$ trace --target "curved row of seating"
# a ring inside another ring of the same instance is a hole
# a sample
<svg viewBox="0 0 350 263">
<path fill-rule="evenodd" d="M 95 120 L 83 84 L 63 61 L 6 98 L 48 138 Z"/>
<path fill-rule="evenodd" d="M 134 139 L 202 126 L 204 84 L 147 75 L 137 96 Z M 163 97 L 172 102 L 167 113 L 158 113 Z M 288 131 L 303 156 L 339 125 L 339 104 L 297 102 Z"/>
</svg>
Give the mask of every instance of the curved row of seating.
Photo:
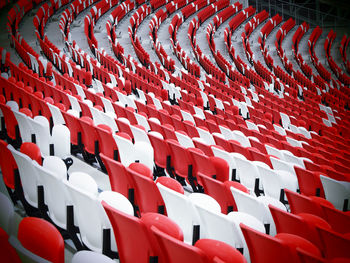
<svg viewBox="0 0 350 263">
<path fill-rule="evenodd" d="M 350 81 L 350 80 L 349 76 L 345 74 L 341 68 L 337 65 L 332 56 L 330 51 L 334 40 L 336 38 L 336 34 L 332 29 L 328 34 L 324 44 L 324 47 L 326 55 L 327 60 L 332 70 L 339 80 L 346 85 L 349 85 Z"/>
<path fill-rule="evenodd" d="M 344 64 L 346 68 L 348 73 L 350 73 L 350 65 L 347 56 L 347 49 L 349 45 L 350 39 L 350 38 L 345 35 L 342 38 L 341 43 L 339 49 Z"/>
<path fill-rule="evenodd" d="M 7 186 L 14 190 L 14 201 L 19 195 L 27 214 L 42 217 L 55 224 L 64 236 L 71 239 L 78 250 L 88 248 L 113 258 L 118 255 L 121 262 L 143 262 L 155 260 L 166 262 L 182 262 L 189 259 L 200 262 L 246 262 L 271 262 L 276 259 L 270 249 L 279 251 L 278 259 L 297 261 L 305 257 L 321 262 L 338 257 L 350 257 L 345 249 L 348 244 L 348 229 L 335 223 L 325 224 L 324 220 L 347 223 L 348 216 L 344 211 L 349 209 L 347 184 L 349 172 L 347 165 L 349 156 L 346 150 L 349 144 L 346 134 L 346 111 L 335 111 L 312 100 L 301 101 L 295 96 L 285 96 L 282 100 L 265 89 L 265 84 L 254 83 L 252 68 L 248 76 L 253 85 L 244 87 L 232 80 L 229 86 L 208 75 L 202 81 L 185 71 L 181 71 L 181 79 L 156 63 L 148 70 L 129 56 L 117 61 L 100 48 L 93 47 L 95 59 L 90 57 L 74 43 L 66 42 L 68 50 L 80 66 L 91 72 L 91 85 L 87 85 L 75 75 L 61 74 L 53 69 L 52 80 L 41 78 L 22 64 L 18 67 L 5 55 L 0 68 L 7 68 L 8 81 L 2 77 L 2 135 L 18 149 L 6 145 L 1 152 L 1 171 L 8 170 Z M 81 153 L 87 163 L 98 162 L 100 168 L 108 174 L 103 176 L 107 184 L 96 183 L 88 174 L 74 172 L 76 157 L 71 168 L 69 158 L 62 162 L 69 150 L 60 156 L 56 146 L 51 147 L 43 138 L 52 137 L 47 141 L 54 140 L 55 127 L 64 127 L 71 135 L 60 135 L 73 145 L 71 153 Z M 312 199 L 321 219 L 301 214 L 287 212 L 286 201 L 292 208 L 292 197 L 307 198 L 296 193 L 298 188 L 303 195 L 322 197 Z M 21 120 L 26 120 L 27 124 L 39 119 L 44 116 L 46 137 L 37 132 L 28 132 Z M 37 17 L 38 36 L 52 11 L 44 12 L 50 5 L 44 5 Z M 332 123 L 332 128 L 313 123 L 300 113 L 304 111 Z M 63 28 L 72 22 L 88 2 L 75 1 L 81 5 L 76 9 L 77 13 L 64 19 Z M 189 195 L 182 194 L 189 186 L 196 192 Z M 14 156 L 14 161 L 7 164 L 2 157 Z M 91 33 L 98 18 L 93 17 L 90 23 Z M 52 261 L 48 256 L 33 250 L 35 254 Z M 54 184 L 45 181 L 44 177 L 55 178 Z M 220 247 L 224 250 L 211 251 L 210 247 Z M 134 251 L 135 244 L 139 244 L 139 254 Z M 66 192 L 66 196 L 56 195 L 57 191 Z M 11 141 L 8 136 L 10 130 L 14 135 Z M 67 37 L 67 31 L 62 30 L 63 38 Z M 17 164 L 19 173 L 12 169 Z M 175 237 L 170 239 L 163 231 Z M 298 242 L 298 248 L 289 244 Z M 110 3 L 104 2 L 105 11 Z M 243 253 L 244 258 L 234 247 Z"/>
</svg>

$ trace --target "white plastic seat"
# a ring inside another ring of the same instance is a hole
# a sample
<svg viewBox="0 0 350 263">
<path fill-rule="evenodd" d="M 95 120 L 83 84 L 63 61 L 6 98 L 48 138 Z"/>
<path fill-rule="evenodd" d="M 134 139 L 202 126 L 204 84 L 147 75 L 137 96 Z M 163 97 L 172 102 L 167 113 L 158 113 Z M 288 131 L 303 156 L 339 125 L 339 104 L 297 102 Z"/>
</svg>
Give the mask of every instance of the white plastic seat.
<svg viewBox="0 0 350 263">
<path fill-rule="evenodd" d="M 307 138 L 310 139 L 312 138 L 310 132 L 304 127 L 298 127 L 298 129 L 299 133 L 303 135 Z"/>
<path fill-rule="evenodd" d="M 36 116 L 32 119 L 28 118 L 29 122 L 30 122 L 33 129 L 33 133 L 35 134 L 36 143 L 40 149 L 42 154 L 42 155 L 46 156 L 50 155 L 50 147 L 51 141 L 50 128 L 48 120 L 43 116 Z"/>
<path fill-rule="evenodd" d="M 233 135 L 231 130 L 227 128 L 220 125 L 219 124 L 219 128 L 220 130 L 222 135 L 224 135 L 226 140 L 235 140 L 235 136 Z"/>
<path fill-rule="evenodd" d="M 30 121 L 28 120 L 29 118 L 24 114 L 18 111 L 13 111 L 15 117 L 17 121 L 21 137 L 23 143 L 24 142 L 32 142 L 32 134 L 34 134 L 33 128 Z"/>
<path fill-rule="evenodd" d="M 188 197 L 173 190 L 157 182 L 157 187 L 158 187 L 164 201 L 166 208 L 168 217 L 178 224 L 182 230 L 184 235 L 184 242 L 189 243 L 187 244 L 192 244 L 193 236 L 193 232 L 194 226 L 199 225 L 200 223 L 198 215 L 195 210 L 192 203 L 189 201 Z"/>
<path fill-rule="evenodd" d="M 188 148 L 195 147 L 191 138 L 190 137 L 179 132 L 175 131 L 175 134 L 179 143 L 180 143 L 180 145 L 186 148 Z"/>
<path fill-rule="evenodd" d="M 284 159 L 286 162 L 293 163 L 293 164 L 302 168 L 305 169 L 305 164 L 304 166 L 303 158 L 301 158 L 294 156 L 291 152 L 283 150 Z"/>
<path fill-rule="evenodd" d="M 93 107 L 90 108 L 90 109 L 93 119 L 95 127 L 96 126 L 100 124 L 104 124 L 108 126 L 112 129 L 112 132 L 114 132 L 118 131 L 118 127 L 115 121 L 114 117 L 111 116 L 111 113 L 107 114 Z"/>
<path fill-rule="evenodd" d="M 81 107 L 80 106 L 77 98 L 71 95 L 67 94 L 69 100 L 71 105 L 71 110 L 73 110 L 77 112 L 78 114 L 78 118 L 81 111 Z M 69 111 L 68 109 L 67 113 Z"/>
<path fill-rule="evenodd" d="M 263 223 L 268 231 L 265 231 L 269 234 L 273 236 L 276 234 L 276 227 L 269 209 L 268 205 L 271 204 L 285 211 L 286 211 L 286 207 L 280 202 L 276 199 L 270 197 L 264 196 L 257 197 L 252 195 L 250 195 L 233 187 L 230 187 L 232 193 L 239 212 L 244 212 L 249 214 L 253 216 Z"/>
<path fill-rule="evenodd" d="M 281 119 L 283 128 L 285 129 L 289 129 L 290 127 L 291 122 L 289 116 L 287 114 L 280 112 Z"/>
<path fill-rule="evenodd" d="M 53 125 L 64 124 L 65 124 L 65 121 L 61 112 L 59 108 L 56 106 L 50 103 L 47 103 L 49 110 L 50 110 L 53 122 Z"/>
<path fill-rule="evenodd" d="M 243 147 L 251 147 L 251 145 L 248 137 L 245 136 L 243 132 L 237 130 L 233 130 L 235 131 L 232 131 L 233 137 L 234 135 L 234 140 L 238 141 Z"/>
<path fill-rule="evenodd" d="M 202 138 L 204 140 L 207 145 L 214 145 L 216 144 L 214 139 L 211 133 L 198 127 L 196 127 L 199 135 L 201 139 Z"/>
<path fill-rule="evenodd" d="M 260 175 L 264 191 L 264 195 L 272 197 L 278 200 L 280 200 L 281 194 L 281 190 L 282 190 L 286 188 L 294 192 L 296 192 L 298 188 L 298 183 L 297 178 L 293 176 L 293 175 L 286 171 L 280 170 L 275 170 L 268 168 L 259 166 L 258 168 Z M 284 195 L 282 200 L 286 200 Z"/>
<path fill-rule="evenodd" d="M 274 158 L 275 157 L 270 157 L 271 162 L 274 170 L 283 170 L 288 172 L 295 177 L 296 177 L 296 173 L 294 169 L 294 164 L 292 163 L 287 162 L 283 160 Z"/>
<path fill-rule="evenodd" d="M 201 119 L 205 119 L 205 115 L 204 114 L 203 109 L 200 108 L 196 106 L 193 107 L 193 108 L 195 112 L 195 115 Z"/>
<path fill-rule="evenodd" d="M 247 124 L 248 129 L 252 130 L 256 130 L 259 131 L 259 129 L 257 125 L 251 121 L 246 121 L 246 126 Z"/>
<path fill-rule="evenodd" d="M 192 121 L 190 122 L 195 123 L 195 120 L 194 120 L 192 115 L 188 112 L 183 110 L 180 110 L 182 115 L 183 120 Z"/>
<path fill-rule="evenodd" d="M 278 149 L 271 146 L 267 144 L 265 144 L 266 152 L 267 150 L 268 155 L 271 155 L 276 157 L 282 160 L 284 160 L 284 156 L 283 152 L 282 152 Z"/>
<path fill-rule="evenodd" d="M 254 191 L 256 187 L 260 187 L 257 189 L 262 189 L 260 179 L 260 174 L 257 167 L 255 163 L 248 160 L 243 159 L 235 157 L 236 167 L 237 170 L 239 174 L 240 183 L 247 187 L 250 191 Z M 259 185 L 256 186 L 257 179 L 259 179 Z"/>
<path fill-rule="evenodd" d="M 193 204 L 194 210 L 195 208 L 197 213 L 198 211 L 197 207 L 200 207 L 204 209 L 204 208 L 214 213 L 221 213 L 221 208 L 219 204 L 215 199 L 208 195 L 203 193 L 191 193 L 188 197 L 189 201 Z M 205 237 L 206 229 L 202 224 L 202 220 L 199 220 L 200 228 L 200 238 L 204 238 Z"/>
<path fill-rule="evenodd" d="M 132 206 L 125 205 L 126 198 L 119 193 L 108 191 L 98 194 L 98 188 L 94 179 L 88 174 L 81 172 L 75 172 L 70 174 L 69 181 L 64 181 L 64 182 L 72 199 L 75 213 L 80 231 L 81 238 L 84 244 L 90 249 L 96 252 L 102 253 L 103 241 L 103 229 L 110 229 L 112 237 L 114 236 L 110 222 L 102 206 L 101 201 L 104 200 L 109 204 L 113 206 L 117 209 L 122 209 L 124 213 L 133 214 Z M 115 238 L 111 239 L 111 250 L 116 251 L 117 250 Z M 121 206 L 117 205 L 122 202 Z"/>
<path fill-rule="evenodd" d="M 13 146 L 9 144 L 7 147 L 11 151 L 14 158 L 17 164 L 22 185 L 24 196 L 26 201 L 33 207 L 38 208 L 38 198 L 37 189 L 38 175 L 36 170 L 33 165 L 33 160 L 25 154 L 22 153 L 13 148 Z"/>
<path fill-rule="evenodd" d="M 145 131 L 149 131 L 151 130 L 150 126 L 146 117 L 142 115 L 135 112 L 134 111 L 134 115 L 136 119 L 138 124 L 142 126 L 147 130 Z"/>
<path fill-rule="evenodd" d="M 69 128 L 64 125 L 60 124 L 57 125 L 54 125 L 52 131 L 52 142 L 54 146 L 54 155 L 59 157 L 61 158 L 65 158 L 71 155 L 70 133 L 70 132 Z"/>
<path fill-rule="evenodd" d="M 135 154 L 134 145 L 131 141 L 120 136 L 116 135 L 113 134 L 113 136 L 117 145 L 121 163 L 125 166 L 127 167 L 128 166 L 135 161 Z"/>
<path fill-rule="evenodd" d="M 76 252 L 74 255 L 73 255 L 71 263 L 93 263 L 97 262 L 102 263 L 115 263 L 115 261 L 108 257 L 100 253 L 95 252 L 93 251 L 84 250 Z"/>
<path fill-rule="evenodd" d="M 342 181 L 338 181 L 326 176 L 322 175 L 320 175 L 320 177 L 323 187 L 325 194 L 326 199 L 332 203 L 336 209 L 343 210 L 344 210 L 344 207 L 348 212 L 350 209 L 350 183 L 348 182 Z M 347 208 L 346 205 L 346 201 L 347 203 Z"/>
<path fill-rule="evenodd" d="M 302 147 L 302 142 L 299 141 L 293 138 L 286 136 L 286 139 L 288 143 L 295 147 L 301 147 L 302 149 L 303 145 Z"/>
<path fill-rule="evenodd" d="M 106 113 L 114 113 L 115 115 L 115 111 L 111 102 L 111 101 L 101 96 L 100 99 L 101 99 Z"/>
<path fill-rule="evenodd" d="M 249 214 L 243 212 L 231 211 L 227 216 L 234 224 L 237 229 L 238 235 L 236 238 L 239 245 L 240 246 L 242 245 L 243 250 L 243 254 L 249 263 L 250 261 L 250 257 L 248 247 L 245 240 L 242 232 L 240 227 L 240 223 L 243 223 L 254 229 L 263 233 L 266 233 L 266 231 L 263 223 L 253 216 Z"/>
<path fill-rule="evenodd" d="M 143 142 L 151 144 L 150 143 L 150 141 L 146 132 L 142 129 L 133 125 L 130 125 L 130 128 L 132 132 L 134 139 L 135 143 L 138 142 Z"/>
<path fill-rule="evenodd" d="M 273 124 L 274 128 L 280 135 L 284 136 L 288 135 L 287 134 L 284 128 L 279 125 L 275 124 Z"/>
<path fill-rule="evenodd" d="M 136 89 L 139 96 L 139 98 L 144 104 L 147 100 L 147 99 L 143 91 L 137 88 Z"/>
<path fill-rule="evenodd" d="M 67 181 L 67 169 L 65 163 L 59 157 L 55 156 L 49 156 L 44 159 L 42 169 L 38 168 L 42 172 L 40 181 L 42 181 L 44 189 L 45 202 L 48 207 L 49 212 L 49 216 L 54 223 L 58 226 L 64 229 L 67 229 L 67 206 L 72 205 L 72 201 L 64 183 L 64 181 Z"/>
<path fill-rule="evenodd" d="M 151 143 L 149 143 L 142 141 L 136 141 L 134 145 L 134 160 L 133 162 L 137 161 L 141 163 L 146 165 L 151 171 L 153 171 L 154 161 L 154 151 L 152 146 Z"/>
<path fill-rule="evenodd" d="M 12 111 L 17 111 L 18 113 L 19 109 L 19 106 L 17 102 L 15 101 L 10 100 L 12 101 L 8 101 L 7 100 L 6 105 L 10 107 Z"/>
<path fill-rule="evenodd" d="M 116 91 L 118 97 L 118 101 L 120 104 L 121 105 L 125 107 L 125 105 L 129 104 L 128 103 L 127 96 L 122 93 L 118 91 Z"/>
</svg>

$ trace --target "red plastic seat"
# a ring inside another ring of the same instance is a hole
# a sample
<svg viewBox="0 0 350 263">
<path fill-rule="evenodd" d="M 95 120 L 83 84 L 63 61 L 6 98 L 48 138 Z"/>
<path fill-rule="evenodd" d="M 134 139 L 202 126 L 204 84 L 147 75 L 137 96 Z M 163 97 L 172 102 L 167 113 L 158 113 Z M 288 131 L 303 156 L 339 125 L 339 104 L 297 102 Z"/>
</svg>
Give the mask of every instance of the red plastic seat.
<svg viewBox="0 0 350 263">
<path fill-rule="evenodd" d="M 82 142 L 85 151 L 93 155 L 95 155 L 96 151 L 96 142 L 98 141 L 97 134 L 92 118 L 85 116 L 84 116 L 79 119 L 78 119 L 82 128 Z"/>
<path fill-rule="evenodd" d="M 205 254 L 202 250 L 194 246 L 189 245 L 161 231 L 156 227 L 152 226 L 151 229 L 155 235 L 161 249 L 164 253 L 166 257 L 166 262 L 171 263 L 193 262 L 200 263 L 207 263 L 212 262 Z"/>
<path fill-rule="evenodd" d="M 297 215 L 286 212 L 279 209 L 270 205 L 269 207 L 275 223 L 276 227 L 277 233 L 288 233 L 300 236 L 308 240 L 318 247 L 322 251 L 322 245 L 318 235 L 316 231 L 316 225 L 325 228 L 330 229 L 331 227 L 325 220 L 321 218 L 311 214 L 303 213 Z"/>
<path fill-rule="evenodd" d="M 118 249 L 119 259 L 121 262 L 136 263 L 148 263 L 155 259 L 156 256 L 160 256 L 158 252 L 159 251 L 158 247 L 145 223 L 142 222 L 139 218 L 132 216 L 126 214 L 109 206 L 106 202 L 102 201 L 103 206 L 111 223 L 114 233 Z M 136 254 L 135 248 L 137 248 L 137 252 Z"/>
<path fill-rule="evenodd" d="M 350 233 L 350 214 L 331 207 L 327 206 L 321 204 L 321 207 L 324 214 L 325 220 L 331 225 L 333 230 L 341 234 L 343 234 Z"/>
<path fill-rule="evenodd" d="M 15 140 L 17 140 L 19 137 L 19 130 L 17 121 L 12 111 L 9 106 L 0 103 L 0 110 L 2 111 L 5 123 L 7 135 L 10 139 Z"/>
<path fill-rule="evenodd" d="M 146 165 L 139 163 L 132 163 L 127 170 L 129 174 L 129 178 L 133 181 L 135 188 L 135 203 L 138 207 L 141 214 L 143 213 L 150 212 L 158 213 L 166 215 L 166 211 L 164 202 L 162 197 L 158 189 L 158 188 L 153 180 L 153 176 L 151 171 Z"/>
<path fill-rule="evenodd" d="M 229 263 L 246 263 L 247 261 L 243 255 L 235 248 L 223 242 L 217 240 L 209 239 L 201 239 L 196 242 L 194 246 L 201 249 L 209 258 L 209 259 L 214 260 L 214 258 L 218 258 L 224 262 Z"/>
<path fill-rule="evenodd" d="M 133 204 L 134 192 L 134 186 L 132 181 L 130 180 L 129 175 L 126 169 L 122 163 L 109 158 L 103 154 L 99 154 L 107 170 L 107 171 L 109 178 L 112 192 L 113 191 L 118 192 L 122 194 L 129 199 L 132 204 Z"/>
<path fill-rule="evenodd" d="M 286 195 L 289 203 L 291 212 L 294 214 L 303 213 L 310 213 L 320 217 L 324 218 L 324 214 L 320 205 L 312 200 L 310 197 L 296 193 L 287 189 L 284 189 Z"/>
<path fill-rule="evenodd" d="M 170 157 L 171 159 L 170 149 L 168 145 L 165 141 L 165 140 L 155 135 L 151 133 L 147 133 L 154 150 L 154 161 L 157 166 L 167 170 L 169 173 L 170 169 L 171 162 Z"/>
<path fill-rule="evenodd" d="M 237 211 L 237 208 L 232 194 L 230 190 L 230 186 L 236 187 L 235 186 L 235 184 L 240 184 L 232 181 L 228 181 L 224 183 L 220 181 L 204 175 L 198 172 L 198 176 L 203 184 L 204 192 L 212 197 L 220 204 L 221 210 L 222 213 L 226 214 L 232 211 Z M 243 184 L 242 187 L 244 187 Z"/>
<path fill-rule="evenodd" d="M 308 196 L 319 196 L 324 198 L 325 196 L 323 187 L 320 178 L 319 173 L 311 171 L 295 166 L 294 168 L 298 179 L 299 188 L 301 193 Z M 305 161 L 304 161 L 305 165 L 309 162 Z"/>
<path fill-rule="evenodd" d="M 349 235 L 345 236 L 335 232 L 331 230 L 328 230 L 318 227 L 317 230 L 320 236 L 323 246 L 323 254 L 324 252 L 326 258 L 328 259 L 341 258 L 345 258 L 349 259 L 350 257 L 350 249 L 349 251 L 350 243 L 350 239 Z"/>
<path fill-rule="evenodd" d="M 36 161 L 39 165 L 42 165 L 42 158 L 40 149 L 36 144 L 29 142 L 23 142 L 20 148 L 20 152 L 25 154 L 31 158 L 31 159 Z"/>
<path fill-rule="evenodd" d="M 281 239 L 276 238 L 265 234 L 255 230 L 241 223 L 240 226 L 248 246 L 251 262 L 258 263 L 276 263 L 285 262 L 287 263 L 298 262 L 297 254 L 288 244 Z M 287 235 L 289 234 L 285 234 L 285 238 L 287 239 Z M 307 241 L 301 238 L 299 240 Z M 288 236 L 294 236 L 293 234 Z M 311 242 L 307 242 L 308 245 Z"/>
<path fill-rule="evenodd" d="M 188 179 L 194 191 L 197 191 L 195 180 L 196 171 L 194 169 L 194 165 L 193 167 L 194 162 L 189 152 L 186 148 L 183 147 L 175 141 L 171 140 L 166 140 L 170 148 L 171 154 L 171 159 L 176 175 L 184 179 Z"/>
<path fill-rule="evenodd" d="M 56 263 L 64 263 L 64 241 L 59 231 L 50 223 L 42 219 L 38 218 L 31 217 L 23 218 L 19 225 L 18 232 L 18 239 L 24 247 L 33 253 L 51 262 Z"/>
<path fill-rule="evenodd" d="M 96 128 L 96 130 L 98 137 L 98 146 L 99 154 L 103 154 L 109 158 L 113 159 L 117 161 L 119 160 L 118 153 L 118 148 L 112 134 L 112 129 L 107 125 L 103 124 L 99 124 Z"/>
<path fill-rule="evenodd" d="M 13 157 L 11 152 L 7 147 L 8 144 L 4 141 L 0 139 L 0 167 L 2 175 L 3 180 L 11 198 L 13 200 L 14 195 L 13 191 L 15 190 L 15 181 L 14 183 L 15 170 L 18 169 L 17 166 L 15 159 Z"/>
<path fill-rule="evenodd" d="M 74 116 L 66 112 L 61 112 L 63 116 L 67 127 L 69 128 L 71 136 L 70 140 L 72 145 L 80 147 L 81 143 L 82 129 L 79 120 Z"/>
</svg>

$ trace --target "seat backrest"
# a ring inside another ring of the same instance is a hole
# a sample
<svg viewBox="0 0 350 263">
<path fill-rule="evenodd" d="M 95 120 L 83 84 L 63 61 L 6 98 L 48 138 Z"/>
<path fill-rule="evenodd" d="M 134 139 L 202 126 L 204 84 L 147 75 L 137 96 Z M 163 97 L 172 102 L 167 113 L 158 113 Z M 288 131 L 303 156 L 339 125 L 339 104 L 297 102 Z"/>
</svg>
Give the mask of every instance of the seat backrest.
<svg viewBox="0 0 350 263">
<path fill-rule="evenodd" d="M 18 239 L 24 247 L 33 253 L 45 259 L 54 263 L 64 263 L 64 241 L 61 235 L 57 229 L 51 224 L 43 219 L 31 217 L 23 218 L 19 225 L 18 232 Z"/>
<path fill-rule="evenodd" d="M 95 154 L 95 142 L 98 140 L 97 135 L 96 129 L 92 120 L 92 119 L 86 116 L 84 116 L 78 120 L 82 128 L 82 142 L 86 151 L 92 154 Z"/>
<path fill-rule="evenodd" d="M 249 251 L 251 262 L 258 263 L 269 263 L 290 262 L 294 262 L 295 257 L 290 249 L 279 240 L 275 238 L 255 230 L 241 223 L 240 226 L 246 241 Z"/>
<path fill-rule="evenodd" d="M 192 242 L 193 232 L 193 225 L 199 225 L 198 215 L 194 209 L 192 203 L 188 199 L 188 197 L 173 190 L 168 188 L 160 183 L 157 183 L 157 187 L 158 187 L 163 199 L 165 204 L 168 217 L 178 224 L 182 230 L 184 234 L 184 238 L 185 242 L 190 243 Z"/>
<path fill-rule="evenodd" d="M 219 240 L 227 243 L 228 244 L 237 248 L 243 248 L 243 243 L 237 227 L 233 221 L 226 215 L 216 211 L 212 211 L 200 205 L 194 204 L 195 207 L 198 212 L 201 222 L 201 238 L 206 238 Z"/>
<path fill-rule="evenodd" d="M 96 127 L 96 131 L 98 136 L 99 147 L 99 151 L 100 155 L 103 154 L 109 158 L 116 160 L 118 160 L 118 148 L 112 134 L 112 131 L 110 127 L 106 125 L 102 124 L 101 124 Z"/>
<path fill-rule="evenodd" d="M 38 176 L 36 171 L 34 168 L 33 163 L 34 161 L 29 157 L 27 155 L 20 152 L 14 149 L 12 145 L 8 145 L 8 149 L 11 151 L 14 158 L 18 167 L 20 177 L 24 195 L 25 198 L 28 203 L 33 206 L 36 207 L 38 206 L 37 183 L 37 178 Z"/>
<path fill-rule="evenodd" d="M 130 179 L 125 167 L 122 163 L 114 160 L 108 157 L 103 154 L 99 154 L 107 170 L 110 182 L 111 188 L 114 191 L 118 192 L 122 194 L 126 197 L 129 198 L 129 189 L 133 189 L 134 187 L 133 183 Z"/>
<path fill-rule="evenodd" d="M 167 262 L 171 263 L 190 262 L 194 262 L 203 263 L 210 262 L 210 261 L 203 251 L 198 248 L 194 247 L 176 239 L 169 235 L 159 230 L 153 226 L 151 229 L 155 235 L 160 245 L 161 249 L 165 251 L 167 256 Z"/>
<path fill-rule="evenodd" d="M 348 248 L 350 247 L 350 238 L 335 232 L 334 231 L 325 229 L 320 227 L 316 227 L 319 234 L 322 242 L 323 244 L 323 250 L 322 250 L 324 254 L 327 259 L 340 258 L 350 258 L 350 252 Z"/>
<path fill-rule="evenodd" d="M 236 166 L 237 164 L 236 169 L 238 170 L 240 178 L 240 182 L 245 186 L 250 189 L 254 189 L 256 180 L 257 178 L 261 178 L 257 168 L 253 162 L 239 158 L 235 158 Z"/>
<path fill-rule="evenodd" d="M 201 174 L 202 173 L 198 173 L 198 177 L 201 181 L 203 185 L 205 193 L 211 196 L 212 197 L 220 204 L 221 208 L 221 212 L 225 214 L 229 212 L 229 211 L 233 211 L 236 206 L 233 199 L 232 194 L 228 191 L 223 183 L 217 180 Z"/>
<path fill-rule="evenodd" d="M 321 175 L 320 174 L 320 178 L 325 192 L 325 195 L 326 199 L 330 201 L 334 206 L 336 208 L 340 210 L 346 211 L 350 210 L 350 183 L 348 182 L 338 181 L 331 178 L 327 176 Z"/>
<path fill-rule="evenodd" d="M 303 169 L 299 167 L 295 167 L 296 177 L 297 175 L 300 191 L 301 193 L 308 196 L 313 196 L 317 195 L 321 197 L 325 197 L 324 190 L 319 175 L 315 172 L 308 169 Z M 306 164 L 309 162 L 305 161 L 304 163 Z"/>
<path fill-rule="evenodd" d="M 138 263 L 145 263 L 150 262 L 149 256 L 156 256 L 155 251 L 155 244 L 152 243 L 150 238 L 149 233 L 144 223 L 138 218 L 127 214 L 121 211 L 114 208 L 108 204 L 102 200 L 102 205 L 105 210 L 113 228 L 118 248 L 119 259 L 121 262 Z M 137 253 L 135 253 L 135 246 L 137 249 Z"/>
<path fill-rule="evenodd" d="M 98 188 L 96 183 L 93 178 L 89 175 L 85 173 L 81 172 L 74 172 L 70 174 L 69 181 L 64 181 L 72 200 L 74 209 L 74 213 L 77 219 L 80 232 L 83 243 L 90 249 L 94 251 L 101 252 L 102 250 L 102 233 L 104 227 L 105 229 L 103 218 L 101 217 L 102 213 L 101 205 L 98 199 Z M 90 220 L 85 220 L 88 218 Z"/>
<path fill-rule="evenodd" d="M 350 215 L 337 209 L 323 205 L 321 203 L 321 207 L 324 214 L 325 220 L 331 225 L 333 230 L 339 233 L 344 234 L 349 233 L 350 231 Z"/>
<path fill-rule="evenodd" d="M 70 140 L 73 145 L 78 145 L 78 134 L 81 133 L 82 129 L 77 117 L 71 114 L 67 111 L 68 112 L 62 112 L 62 114 L 65 120 L 65 122 L 70 131 Z M 73 113 L 76 111 L 72 111 Z"/>
<path fill-rule="evenodd" d="M 139 207 L 141 213 L 149 212 L 153 212 L 157 213 L 166 214 L 164 201 L 152 177 L 147 176 L 146 176 L 135 170 L 131 168 L 127 168 L 127 171 L 135 184 L 136 203 Z M 152 172 L 151 175 L 152 176 Z"/>
<path fill-rule="evenodd" d="M 41 172 L 40 177 L 40 181 L 42 181 L 44 188 L 45 202 L 48 207 L 49 211 L 49 215 L 52 221 L 61 228 L 66 229 L 67 216 L 66 211 L 67 211 L 66 206 L 71 204 L 70 196 L 63 181 L 67 181 L 67 169 L 65 163 L 59 157 L 55 156 L 49 156 L 44 159 L 43 167 L 36 165 L 38 172 Z M 58 195 L 61 198 L 57 198 Z"/>
<path fill-rule="evenodd" d="M 134 162 L 139 162 L 145 165 L 152 171 L 153 171 L 154 163 L 154 150 L 151 144 L 143 141 L 136 141 L 134 145 L 134 158 L 135 158 Z"/>
<path fill-rule="evenodd" d="M 70 131 L 68 127 L 62 124 L 57 124 L 53 126 L 52 133 L 52 140 L 54 147 L 54 155 L 63 158 L 70 156 L 71 152 L 71 144 L 70 139 L 71 135 Z"/>
<path fill-rule="evenodd" d="M 304 195 L 285 189 L 285 193 L 287 197 L 291 212 L 295 214 L 302 213 L 310 213 L 318 216 L 323 218 L 324 214 L 322 210 L 320 205 L 315 202 L 310 198 Z"/>
<path fill-rule="evenodd" d="M 4 117 L 5 124 L 6 128 L 7 134 L 11 139 L 15 140 L 16 138 L 16 128 L 18 125 L 18 123 L 14 114 L 9 106 L 4 104 L 0 103 L 0 110 L 1 110 Z"/>
<path fill-rule="evenodd" d="M 134 144 L 129 140 L 118 135 L 113 135 L 114 138 L 117 145 L 121 163 L 125 166 L 127 166 L 135 161 Z"/>
<path fill-rule="evenodd" d="M 154 160 L 157 166 L 158 165 L 159 167 L 166 168 L 167 166 L 167 159 L 169 155 L 170 157 L 170 150 L 168 145 L 163 138 L 164 137 L 159 133 L 158 132 L 158 136 L 154 133 L 156 132 L 151 132 L 148 134 L 149 138 L 154 150 Z"/>
<path fill-rule="evenodd" d="M 28 119 L 29 117 L 24 114 L 24 113 L 17 111 L 13 111 L 13 113 L 17 121 L 21 137 L 23 143 L 24 142 L 32 142 L 33 127 Z"/>
<path fill-rule="evenodd" d="M 48 120 L 43 116 L 35 116 L 34 119 L 28 118 L 29 123 L 30 122 L 33 129 L 33 134 L 35 134 L 36 143 L 40 149 L 43 155 L 48 156 L 50 153 L 50 142 L 51 144 L 50 126 Z"/>
<path fill-rule="evenodd" d="M 269 207 L 275 223 L 276 227 L 277 233 L 288 233 L 300 236 L 308 240 L 320 248 L 321 248 L 321 244 L 314 225 L 310 224 L 301 217 L 302 216 L 292 214 L 285 211 L 279 209 L 270 205 Z"/>
</svg>

